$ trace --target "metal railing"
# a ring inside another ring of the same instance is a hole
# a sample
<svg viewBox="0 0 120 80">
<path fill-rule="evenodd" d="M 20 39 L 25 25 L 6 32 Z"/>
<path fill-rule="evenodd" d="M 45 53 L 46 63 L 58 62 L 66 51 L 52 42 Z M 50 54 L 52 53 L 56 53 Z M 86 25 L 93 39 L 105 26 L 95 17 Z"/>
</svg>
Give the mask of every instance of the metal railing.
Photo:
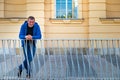
<svg viewBox="0 0 120 80">
<path fill-rule="evenodd" d="M 91 79 L 95 80 L 96 79 L 120 79 L 120 39 L 44 39 L 42 40 L 37 40 L 36 47 L 36 53 L 31 63 L 31 79 L 46 80 L 74 80 L 85 79 L 83 80 Z M 23 49 L 21 46 L 21 40 L 15 39 L 17 40 L 7 39 L 1 39 L 0 42 L 0 79 L 25 79 L 26 77 L 26 73 L 25 69 L 24 69 L 20 78 L 17 77 L 18 67 L 23 61 L 25 59 L 24 56 Z M 31 53 L 33 52 L 31 49 Z"/>
</svg>

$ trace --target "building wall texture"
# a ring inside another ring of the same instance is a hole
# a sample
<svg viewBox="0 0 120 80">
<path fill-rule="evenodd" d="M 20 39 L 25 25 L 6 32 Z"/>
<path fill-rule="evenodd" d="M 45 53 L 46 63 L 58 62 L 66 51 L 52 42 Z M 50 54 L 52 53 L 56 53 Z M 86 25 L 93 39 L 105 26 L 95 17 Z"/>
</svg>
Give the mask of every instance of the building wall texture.
<svg viewBox="0 0 120 80">
<path fill-rule="evenodd" d="M 18 38 L 18 35 L 21 24 L 26 20 L 29 15 L 35 16 L 37 22 L 40 24 L 42 33 L 43 34 L 43 38 L 120 38 L 120 0 L 78 0 L 78 20 L 56 20 L 54 16 L 55 16 L 55 0 L 0 0 L 0 38 Z"/>
</svg>

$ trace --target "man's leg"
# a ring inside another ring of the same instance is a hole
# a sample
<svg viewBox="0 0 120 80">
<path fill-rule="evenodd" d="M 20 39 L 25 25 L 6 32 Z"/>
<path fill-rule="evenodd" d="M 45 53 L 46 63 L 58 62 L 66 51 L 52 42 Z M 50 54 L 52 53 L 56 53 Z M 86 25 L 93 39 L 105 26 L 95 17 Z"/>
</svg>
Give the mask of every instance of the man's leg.
<svg viewBox="0 0 120 80">
<path fill-rule="evenodd" d="M 32 44 L 30 44 L 28 48 L 28 54 L 27 52 L 28 56 L 28 61 L 29 63 L 26 70 L 27 70 L 27 77 L 30 77 L 31 65 L 31 63 L 34 57 L 36 49 L 36 46 Z"/>
<path fill-rule="evenodd" d="M 23 46 L 23 50 L 25 59 L 24 58 L 23 65 L 22 63 L 19 67 L 18 77 L 20 77 L 24 66 L 25 70 L 26 68 L 27 76 L 31 77 L 30 76 L 31 65 L 30 67 L 31 64 L 30 64 L 34 57 L 36 49 L 36 46 L 33 44 L 25 44 L 27 45 Z"/>
<path fill-rule="evenodd" d="M 24 66 L 25 69 L 27 69 L 28 61 L 28 53 L 27 55 L 28 51 L 29 50 L 27 50 L 29 46 L 28 45 L 24 45 L 26 46 L 23 46 L 23 50 L 24 56 L 25 60 L 24 58 L 23 65 L 22 63 L 19 67 L 18 77 L 20 77 Z"/>
</svg>

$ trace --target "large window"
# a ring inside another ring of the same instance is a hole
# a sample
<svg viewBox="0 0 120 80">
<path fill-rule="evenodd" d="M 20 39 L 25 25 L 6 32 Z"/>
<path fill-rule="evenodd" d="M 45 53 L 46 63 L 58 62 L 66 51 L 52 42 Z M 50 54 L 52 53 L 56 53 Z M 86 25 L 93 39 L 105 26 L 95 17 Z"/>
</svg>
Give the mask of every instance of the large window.
<svg viewBox="0 0 120 80">
<path fill-rule="evenodd" d="M 69 19 L 73 18 L 74 19 L 78 18 L 78 0 L 56 0 L 56 18 L 64 18 Z"/>
</svg>

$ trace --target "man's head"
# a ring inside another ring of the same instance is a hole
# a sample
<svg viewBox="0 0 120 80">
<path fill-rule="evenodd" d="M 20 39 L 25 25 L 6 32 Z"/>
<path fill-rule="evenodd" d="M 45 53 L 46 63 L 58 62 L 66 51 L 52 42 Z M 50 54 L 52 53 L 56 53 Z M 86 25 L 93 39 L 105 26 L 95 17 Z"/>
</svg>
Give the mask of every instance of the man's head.
<svg viewBox="0 0 120 80">
<path fill-rule="evenodd" d="M 33 27 L 33 26 L 35 22 L 35 18 L 33 16 L 29 16 L 28 19 L 28 25 L 29 27 Z"/>
</svg>

